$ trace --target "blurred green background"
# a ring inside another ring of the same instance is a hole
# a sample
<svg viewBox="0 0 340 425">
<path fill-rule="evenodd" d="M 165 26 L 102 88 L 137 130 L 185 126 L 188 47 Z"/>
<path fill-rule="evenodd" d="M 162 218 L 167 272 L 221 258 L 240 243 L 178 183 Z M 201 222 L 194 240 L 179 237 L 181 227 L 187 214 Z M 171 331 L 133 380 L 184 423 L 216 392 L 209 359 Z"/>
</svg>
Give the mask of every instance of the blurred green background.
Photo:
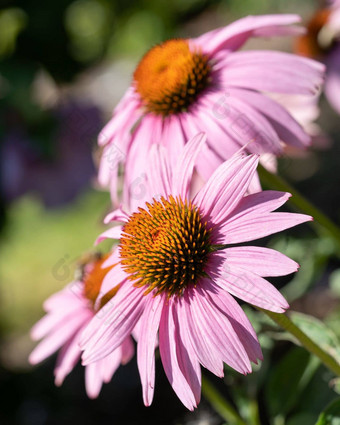
<svg viewBox="0 0 340 425">
<path fill-rule="evenodd" d="M 186 412 L 174 395 L 159 366 L 155 401 L 150 409 L 143 408 L 135 362 L 121 369 L 97 401 L 88 401 L 84 394 L 83 372 L 79 366 L 59 390 L 54 388 L 52 371 L 55 358 L 34 369 L 28 365 L 27 356 L 35 344 L 29 340 L 29 329 L 43 314 L 42 303 L 45 298 L 72 280 L 76 262 L 84 252 L 92 249 L 93 242 L 102 228 L 102 219 L 110 207 L 109 194 L 96 189 L 95 177 L 97 160 L 96 137 L 130 82 L 134 66 L 149 47 L 170 37 L 194 36 L 249 14 L 276 13 L 300 13 L 306 20 L 318 5 L 318 1 L 278 0 L 175 0 L 171 2 L 163 0 L 126 1 L 93 0 L 4 1 L 0 5 L 0 135 L 1 144 L 0 285 L 0 424 L 12 425 L 125 423 L 130 424 L 222 424 L 222 418 L 204 400 L 193 415 Z M 312 425 L 318 413 L 336 394 L 327 384 L 327 373 L 297 348 L 258 314 L 248 309 L 261 337 L 267 359 L 259 371 L 246 378 L 227 372 L 225 382 L 216 381 L 222 392 L 251 416 L 251 409 L 259 409 L 262 424 L 283 425 Z M 308 225 L 267 240 L 268 244 L 281 250 L 300 262 L 301 270 L 295 277 L 273 281 L 282 289 L 296 310 L 311 314 L 330 324 L 336 339 L 340 328 L 338 305 L 340 290 L 340 266 L 337 248 L 328 236 L 319 237 Z M 311 151 L 303 156 L 283 159 L 280 164 L 282 174 L 333 219 L 339 222 L 339 118 L 322 99 L 320 124 L 331 141 L 328 149 Z M 280 39 L 263 44 L 267 48 L 290 49 L 290 41 Z M 294 401 L 274 391 L 285 380 L 284 391 L 297 393 Z M 308 402 L 298 407 L 300 394 Z M 282 376 L 284 367 L 290 374 Z"/>
</svg>

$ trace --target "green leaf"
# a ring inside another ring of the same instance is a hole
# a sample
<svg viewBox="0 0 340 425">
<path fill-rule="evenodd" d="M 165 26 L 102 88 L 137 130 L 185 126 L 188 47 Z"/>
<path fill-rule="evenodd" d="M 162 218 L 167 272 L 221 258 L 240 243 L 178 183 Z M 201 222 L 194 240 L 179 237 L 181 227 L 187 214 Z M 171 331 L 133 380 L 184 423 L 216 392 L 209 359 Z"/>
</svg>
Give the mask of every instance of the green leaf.
<svg viewBox="0 0 340 425">
<path fill-rule="evenodd" d="M 320 415 L 316 425 L 340 425 L 340 398 L 334 400 Z"/>
<path fill-rule="evenodd" d="M 296 312 L 292 312 L 290 317 L 294 324 L 300 328 L 309 338 L 317 344 L 325 351 L 329 353 L 340 364 L 340 341 L 332 330 L 319 320 L 311 316 Z"/>
<path fill-rule="evenodd" d="M 288 413 L 297 401 L 297 394 L 300 390 L 300 383 L 302 379 L 309 362 L 310 354 L 306 351 L 298 347 L 294 347 L 276 364 L 265 388 L 265 396 L 272 416 Z"/>
</svg>

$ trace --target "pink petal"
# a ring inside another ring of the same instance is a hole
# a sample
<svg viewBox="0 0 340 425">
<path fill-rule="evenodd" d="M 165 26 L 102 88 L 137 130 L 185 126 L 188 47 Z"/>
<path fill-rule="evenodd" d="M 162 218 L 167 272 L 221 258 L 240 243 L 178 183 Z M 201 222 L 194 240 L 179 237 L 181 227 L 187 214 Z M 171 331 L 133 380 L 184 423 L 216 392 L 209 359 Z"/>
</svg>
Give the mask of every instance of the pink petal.
<svg viewBox="0 0 340 425">
<path fill-rule="evenodd" d="M 104 232 L 96 239 L 95 243 L 96 245 L 108 238 L 113 239 L 117 239 L 118 241 L 121 237 L 122 226 L 118 226 L 118 225 L 109 229 Z"/>
<path fill-rule="evenodd" d="M 310 142 L 310 137 L 308 136 L 300 125 L 284 107 L 267 96 L 253 91 L 240 89 L 231 88 L 229 92 L 231 96 L 239 98 L 251 105 L 264 115 L 269 121 L 272 126 L 279 136 L 281 140 L 290 145 L 300 148 L 307 146 Z"/>
<path fill-rule="evenodd" d="M 201 153 L 197 159 L 196 166 L 199 175 L 205 180 L 207 180 L 215 169 L 220 165 L 223 160 L 221 156 L 209 146 L 203 144 L 202 148 Z M 183 129 L 187 141 L 201 132 L 205 130 L 202 124 L 193 119 L 194 115 L 188 114 L 181 114 L 180 118 Z"/>
<path fill-rule="evenodd" d="M 100 373 L 100 363 L 96 362 L 85 367 L 85 384 L 86 392 L 89 398 L 93 399 L 98 397 L 99 394 L 102 386 L 102 381 Z"/>
<path fill-rule="evenodd" d="M 179 366 L 193 393 L 195 398 L 196 404 L 200 403 L 201 391 L 201 370 L 199 362 L 191 343 L 188 328 L 182 324 L 182 312 L 178 309 L 178 305 L 182 302 L 181 298 L 176 298 L 174 301 L 174 305 L 173 309 L 175 328 L 175 339 L 178 343 L 176 348 L 177 352 L 177 358 Z"/>
<path fill-rule="evenodd" d="M 253 305 L 275 312 L 281 313 L 285 311 L 289 306 L 287 302 L 277 289 L 267 281 L 261 277 L 251 272 L 226 264 L 224 273 L 218 279 L 214 279 L 219 286 L 235 296 Z"/>
<path fill-rule="evenodd" d="M 73 281 L 59 292 L 55 293 L 45 300 L 43 306 L 46 311 L 53 314 L 58 310 L 63 312 L 63 317 L 68 312 L 72 313 L 77 307 L 82 308 L 87 305 L 87 300 L 83 296 L 83 290 L 84 286 L 83 282 L 79 281 Z M 35 329 L 35 327 L 32 328 Z"/>
<path fill-rule="evenodd" d="M 228 318 L 212 305 L 205 291 L 201 289 L 196 289 L 196 295 L 192 300 L 191 308 L 196 320 L 201 317 L 205 324 L 203 332 L 203 336 L 209 344 L 211 350 L 215 350 L 224 362 L 239 372 L 245 374 L 251 372 L 251 365 L 247 354 L 238 336 L 235 332 Z"/>
<path fill-rule="evenodd" d="M 122 347 L 122 361 L 121 359 L 122 364 L 127 364 L 132 358 L 134 354 L 134 345 L 132 341 L 132 338 L 129 337 L 125 340 L 124 340 L 121 347 Z"/>
<path fill-rule="evenodd" d="M 182 402 L 189 410 L 193 410 L 197 406 L 193 392 L 182 371 L 179 365 L 177 355 L 177 347 L 180 341 L 176 340 L 176 334 L 173 310 L 172 307 L 172 298 L 170 298 L 164 306 L 160 322 L 159 335 L 159 345 L 162 362 L 167 377 L 175 392 Z"/>
<path fill-rule="evenodd" d="M 182 297 L 183 301 L 178 303 L 177 307 L 180 312 L 181 320 L 183 329 L 188 329 L 187 333 L 190 339 L 192 348 L 195 356 L 203 366 L 219 377 L 223 377 L 223 363 L 219 353 L 211 349 L 211 345 L 208 339 L 205 338 L 206 330 L 206 324 L 201 316 L 196 317 L 196 315 L 192 310 L 192 305 L 193 301 L 187 291 Z"/>
<path fill-rule="evenodd" d="M 127 222 L 129 218 L 129 215 L 121 208 L 123 207 L 119 207 L 119 208 L 113 211 L 106 216 L 104 220 L 104 223 L 107 224 L 113 221 Z"/>
<path fill-rule="evenodd" d="M 255 36 L 289 35 L 290 34 L 295 35 L 297 31 L 295 27 L 289 27 L 289 25 L 300 22 L 301 18 L 297 15 L 282 15 L 248 16 L 238 20 L 227 26 L 204 34 L 197 38 L 192 40 L 195 46 L 201 47 L 203 51 L 212 55 L 222 49 L 235 50 L 241 47 L 250 37 Z"/>
<path fill-rule="evenodd" d="M 258 162 L 258 157 L 253 155 L 244 157 L 238 154 L 222 164 L 215 172 L 196 196 L 194 202 L 204 214 L 211 217 L 214 223 L 217 223 L 229 215 L 235 208 L 243 197 L 255 173 Z"/>
<path fill-rule="evenodd" d="M 211 282 L 210 281 L 209 285 L 205 285 L 205 289 L 207 289 L 212 303 L 224 313 L 228 318 L 246 351 L 249 359 L 255 363 L 257 363 L 257 359 L 262 360 L 263 357 L 256 333 L 250 322 L 242 309 L 233 297 L 226 291 L 220 288 Z"/>
<path fill-rule="evenodd" d="M 277 154 L 281 153 L 282 148 L 277 134 L 266 117 L 251 106 L 247 101 L 243 101 L 240 97 L 232 96 L 228 97 L 229 114 L 220 120 L 224 127 L 229 127 L 230 129 L 243 146 L 247 144 L 247 150 L 253 153 L 259 154 L 267 152 L 271 152 Z"/>
<path fill-rule="evenodd" d="M 197 108 L 193 114 L 193 118 L 199 122 L 204 123 L 204 130 L 207 134 L 209 145 L 223 157 L 221 158 L 228 159 L 242 147 L 242 143 L 237 136 L 232 130 L 231 123 L 225 123 L 224 118 L 229 111 L 226 110 L 227 106 L 222 102 L 227 102 L 227 98 L 219 92 L 219 96 L 205 96 L 201 101 L 202 106 Z"/>
<path fill-rule="evenodd" d="M 114 297 L 98 312 L 85 329 L 80 342 L 81 347 L 84 349 L 83 360 L 84 365 L 97 361 L 105 357 L 115 350 L 131 333 L 142 313 L 148 296 L 144 296 L 145 288 L 135 288 L 131 282 L 127 282 L 122 286 Z"/>
<path fill-rule="evenodd" d="M 262 191 L 262 188 L 259 177 L 257 172 L 256 172 L 253 177 L 248 187 L 247 193 L 250 194 L 257 193 Z M 258 162 L 261 162 L 262 155 L 260 157 L 260 161 Z"/>
<path fill-rule="evenodd" d="M 128 205 L 133 212 L 141 203 L 148 196 L 148 192 L 146 182 L 146 171 L 148 167 L 148 160 L 150 147 L 154 143 L 159 143 L 161 139 L 162 120 L 161 119 L 150 114 L 146 114 L 143 118 L 134 132 L 132 136 L 129 152 L 125 166 L 125 170 L 123 196 L 123 201 L 124 205 Z"/>
<path fill-rule="evenodd" d="M 99 134 L 98 140 L 98 144 L 101 146 L 106 145 L 112 141 L 112 140 L 122 128 L 129 131 L 133 126 L 134 122 L 136 122 L 138 118 L 141 114 L 138 110 L 140 105 L 140 101 L 138 97 L 135 93 L 133 89 L 129 88 L 126 93 L 117 106 L 113 114 L 112 118 Z"/>
<path fill-rule="evenodd" d="M 154 144 L 150 147 L 149 162 L 151 165 L 146 171 L 147 176 L 148 184 L 151 196 L 156 199 L 162 196 L 166 197 L 172 193 L 171 188 L 170 170 L 169 165 L 167 158 L 167 153 L 166 149 L 162 146 Z"/>
<path fill-rule="evenodd" d="M 221 80 L 227 86 L 233 86 L 250 89 L 276 93 L 303 94 L 309 95 L 317 93 L 323 81 L 324 66 L 318 62 L 291 54 L 272 51 L 243 51 L 241 52 L 235 52 L 231 55 L 221 64 Z"/>
<path fill-rule="evenodd" d="M 122 350 L 121 346 L 120 346 L 110 354 L 106 357 L 98 361 L 99 370 L 102 381 L 102 382 L 107 383 L 111 381 L 112 377 L 120 365 L 121 364 Z"/>
<path fill-rule="evenodd" d="M 224 243 L 226 244 L 246 242 L 258 239 L 287 229 L 303 223 L 312 220 L 312 217 L 303 214 L 285 213 L 272 213 L 259 215 L 259 214 L 251 212 L 238 219 L 234 219 L 231 217 L 227 219 L 223 226 L 219 227 L 219 232 L 224 235 Z"/>
<path fill-rule="evenodd" d="M 36 364 L 40 362 L 48 357 L 56 351 L 70 339 L 74 337 L 75 333 L 89 320 L 92 315 L 89 311 L 84 310 L 75 313 L 73 317 L 70 317 L 55 329 L 45 338 L 38 344 L 29 356 L 29 360 L 31 364 Z"/>
<path fill-rule="evenodd" d="M 167 297 L 161 294 L 153 298 L 149 298 L 148 302 L 146 303 L 144 312 L 140 320 L 141 322 L 137 351 L 137 360 L 140 377 L 143 389 L 143 401 L 146 406 L 150 406 L 152 402 L 154 392 L 155 376 L 155 358 L 154 353 L 158 330 L 163 307 Z"/>
<path fill-rule="evenodd" d="M 162 145 L 166 147 L 168 154 L 170 163 L 173 168 L 176 164 L 178 159 L 178 153 L 182 151 L 187 141 L 180 122 L 178 115 L 175 115 L 164 118 L 163 125 L 161 141 Z"/>
<path fill-rule="evenodd" d="M 118 285 L 120 285 L 127 280 L 127 276 L 126 272 L 122 269 L 121 265 L 118 261 L 117 263 L 105 276 L 102 282 L 101 286 L 100 291 L 96 300 L 95 304 L 95 308 L 99 307 L 102 299 L 107 293 Z"/>
<path fill-rule="evenodd" d="M 297 271 L 299 266 L 297 263 L 286 256 L 275 250 L 271 249 L 253 246 L 247 246 L 245 247 L 236 247 L 228 248 L 223 251 L 227 259 L 226 263 L 232 267 L 249 270 L 254 273 L 262 277 L 273 276 L 283 276 Z"/>
<path fill-rule="evenodd" d="M 262 192 L 254 194 L 249 195 L 243 198 L 228 220 L 238 219 L 243 217 L 243 215 L 250 214 L 254 214 L 261 215 L 265 213 L 269 213 L 277 209 L 281 206 L 292 196 L 290 193 L 284 192 L 266 190 Z"/>
<path fill-rule="evenodd" d="M 82 328 L 81 328 L 76 335 L 67 342 L 61 349 L 58 355 L 57 362 L 56 366 L 54 370 L 55 380 L 55 385 L 60 386 L 63 382 L 65 378 L 73 369 L 79 360 L 81 356 L 81 351 L 79 345 L 79 339 Z"/>
<path fill-rule="evenodd" d="M 111 255 L 103 262 L 102 267 L 103 268 L 107 268 L 117 264 L 118 262 L 119 264 L 120 258 L 119 245 L 114 247 L 113 248 Z"/>
<path fill-rule="evenodd" d="M 203 147 L 206 142 L 206 137 L 204 133 L 200 133 L 189 140 L 178 159 L 177 163 L 173 171 L 172 194 L 175 195 L 180 195 L 183 200 L 187 198 L 189 191 L 197 156 L 200 154 Z"/>
<path fill-rule="evenodd" d="M 49 313 L 42 317 L 32 328 L 30 333 L 33 340 L 39 340 L 44 337 L 54 329 L 74 315 L 74 308 L 73 310 L 64 312 L 61 315 L 61 310 L 57 310 L 52 313 Z"/>
</svg>

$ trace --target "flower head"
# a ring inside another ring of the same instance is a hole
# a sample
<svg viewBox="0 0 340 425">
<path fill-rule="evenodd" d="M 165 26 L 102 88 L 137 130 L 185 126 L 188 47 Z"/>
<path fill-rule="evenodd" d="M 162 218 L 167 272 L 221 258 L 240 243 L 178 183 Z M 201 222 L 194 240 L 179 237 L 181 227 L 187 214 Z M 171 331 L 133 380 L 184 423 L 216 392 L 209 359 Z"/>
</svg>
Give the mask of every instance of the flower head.
<svg viewBox="0 0 340 425">
<path fill-rule="evenodd" d="M 284 275 L 297 271 L 298 264 L 275 250 L 253 246 L 230 246 L 263 237 L 310 220 L 308 215 L 272 212 L 288 200 L 289 194 L 269 191 L 244 196 L 256 170 L 259 156 L 239 153 L 219 166 L 201 189 L 191 198 L 190 193 L 194 165 L 205 147 L 205 138 L 200 134 L 191 139 L 179 155 L 175 168 L 171 168 L 165 148 L 155 144 L 151 149 L 150 161 L 155 165 L 147 171 L 148 200 L 131 214 L 118 210 L 110 214 L 109 220 L 124 222 L 123 226 L 115 226 L 103 235 L 121 239 L 110 260 L 117 265 L 106 275 L 102 289 L 104 293 L 119 283 L 120 289 L 105 312 L 105 320 L 93 319 L 83 333 L 81 344 L 84 349 L 83 364 L 90 364 L 106 357 L 128 337 L 138 323 L 138 346 L 137 357 L 145 404 L 149 406 L 153 397 L 155 373 L 154 349 L 158 338 L 161 358 L 165 372 L 176 394 L 190 410 L 199 403 L 201 383 L 200 364 L 219 376 L 223 376 L 223 362 L 243 374 L 251 373 L 251 363 L 262 358 L 261 350 L 255 333 L 245 314 L 232 295 L 252 304 L 276 312 L 282 312 L 289 307 L 282 295 L 263 277 Z"/>
<path fill-rule="evenodd" d="M 167 148 L 171 164 L 175 164 L 178 152 L 190 138 L 202 130 L 207 133 L 208 141 L 204 157 L 197 163 L 198 173 L 206 181 L 216 168 L 244 145 L 251 141 L 247 148 L 249 152 L 258 153 L 268 152 L 277 155 L 282 152 L 282 141 L 302 149 L 309 144 L 309 137 L 285 108 L 268 96 L 268 92 L 301 95 L 313 95 L 322 82 L 323 66 L 317 62 L 290 54 L 271 51 L 237 51 L 251 37 L 295 34 L 300 34 L 301 29 L 291 25 L 300 21 L 297 15 L 270 15 L 265 16 L 250 16 L 235 22 L 224 28 L 214 30 L 194 39 L 175 39 L 167 41 L 150 49 L 139 63 L 134 73 L 132 85 L 114 111 L 113 117 L 99 135 L 99 144 L 104 147 L 98 179 L 103 186 L 110 186 L 114 198 L 117 190 L 117 170 L 120 163 L 125 164 L 124 202 L 129 205 L 136 205 L 135 184 L 145 172 L 150 145 L 160 143 Z"/>
<path fill-rule="evenodd" d="M 65 378 L 72 370 L 80 359 L 81 353 L 79 342 L 82 331 L 91 320 L 117 292 L 118 286 L 114 287 L 102 297 L 99 306 L 95 306 L 95 301 L 100 293 L 101 284 L 108 271 L 112 269 L 112 265 L 106 267 L 107 256 L 102 256 L 98 254 L 86 262 L 81 268 L 79 279 L 72 282 L 59 292 L 53 295 L 45 301 L 44 306 L 47 313 L 32 329 L 32 338 L 37 339 L 43 339 L 30 355 L 29 360 L 32 364 L 36 364 L 44 360 L 58 350 L 60 349 L 54 373 L 56 385 L 61 385 Z M 133 355 L 133 345 L 129 336 L 106 358 L 87 366 L 85 372 L 85 378 L 86 390 L 89 397 L 94 398 L 99 394 L 102 384 L 110 381 L 115 371 L 121 363 L 127 363 Z"/>
</svg>

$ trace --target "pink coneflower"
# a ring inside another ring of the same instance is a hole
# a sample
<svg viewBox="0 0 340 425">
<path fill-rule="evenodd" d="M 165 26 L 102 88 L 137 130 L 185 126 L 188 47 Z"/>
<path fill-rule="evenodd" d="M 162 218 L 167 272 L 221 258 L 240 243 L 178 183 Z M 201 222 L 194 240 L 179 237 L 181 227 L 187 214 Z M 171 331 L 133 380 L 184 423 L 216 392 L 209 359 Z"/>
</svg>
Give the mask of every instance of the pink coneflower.
<svg viewBox="0 0 340 425">
<path fill-rule="evenodd" d="M 45 301 L 44 306 L 47 313 L 32 329 L 32 339 L 43 339 L 30 355 L 29 360 L 33 365 L 42 361 L 60 349 L 55 370 L 55 385 L 61 385 L 65 378 L 72 370 L 80 359 L 81 353 L 79 342 L 82 331 L 95 315 L 117 292 L 119 287 L 115 287 L 102 298 L 100 304 L 97 308 L 94 303 L 98 296 L 103 279 L 113 266 L 102 268 L 106 257 L 97 256 L 86 264 L 81 277 L 67 286 L 59 292 L 53 295 Z M 85 383 L 88 396 L 92 398 L 98 397 L 102 384 L 109 382 L 119 365 L 127 363 L 133 355 L 134 350 L 132 342 L 128 336 L 106 358 L 87 366 L 85 372 Z"/>
<path fill-rule="evenodd" d="M 307 33 L 298 39 L 296 45 L 296 49 L 297 53 L 310 58 L 315 58 L 324 62 L 326 66 L 325 86 L 324 90 L 329 102 L 336 111 L 340 114 L 340 1 L 336 0 L 325 1 L 325 6 L 316 11 L 307 24 Z"/>
<path fill-rule="evenodd" d="M 110 186 L 114 198 L 117 188 L 117 171 L 119 162 L 125 164 L 124 200 L 128 203 L 135 198 L 134 187 L 145 173 L 148 152 L 152 143 L 160 143 L 166 147 L 172 164 L 176 162 L 178 152 L 188 140 L 200 131 L 206 132 L 208 143 L 204 154 L 197 165 L 200 175 L 205 181 L 222 162 L 251 140 L 248 150 L 253 153 L 271 152 L 278 156 L 282 151 L 281 141 L 300 148 L 307 146 L 310 138 L 286 109 L 265 94 L 269 92 L 305 95 L 313 95 L 321 84 L 324 67 L 317 62 L 290 54 L 273 51 L 237 51 L 252 37 L 301 34 L 301 29 L 291 25 L 300 21 L 297 15 L 269 15 L 265 16 L 248 16 L 225 27 L 214 30 L 194 39 L 172 39 L 154 47 L 146 53 L 135 70 L 132 84 L 114 111 L 113 117 L 100 134 L 98 143 L 104 147 L 99 173 L 99 182 L 105 186 Z"/>
<path fill-rule="evenodd" d="M 245 314 L 232 295 L 252 304 L 276 312 L 284 312 L 288 307 L 286 300 L 264 277 L 285 275 L 297 271 L 298 264 L 277 251 L 255 246 L 230 246 L 263 237 L 310 220 L 309 216 L 291 213 L 273 212 L 289 198 L 289 193 L 265 191 L 243 197 L 256 171 L 258 156 L 237 154 L 219 166 L 198 193 L 190 200 L 189 193 L 196 156 L 205 149 L 204 136 L 198 135 L 192 139 L 178 155 L 178 160 L 174 170 L 170 166 L 170 160 L 164 147 L 157 145 L 152 146 L 149 159 L 152 164 L 147 173 L 149 193 L 157 194 L 155 198 L 130 215 L 118 210 L 110 215 L 110 219 L 124 222 L 123 227 L 113 227 L 104 235 L 120 239 L 120 244 L 110 260 L 117 265 L 107 274 L 102 293 L 120 283 L 120 290 L 108 305 L 100 320 L 94 318 L 85 330 L 81 343 L 84 349 L 83 362 L 89 364 L 105 358 L 128 337 L 138 321 L 138 340 L 137 361 L 143 389 L 144 404 L 150 405 L 153 397 L 155 376 L 155 363 L 154 352 L 158 337 L 160 354 L 165 372 L 175 392 L 187 408 L 193 409 L 200 400 L 201 378 L 200 364 L 219 376 L 223 376 L 223 362 L 243 374 L 251 373 L 251 363 L 263 358 L 255 332 Z"/>
</svg>

